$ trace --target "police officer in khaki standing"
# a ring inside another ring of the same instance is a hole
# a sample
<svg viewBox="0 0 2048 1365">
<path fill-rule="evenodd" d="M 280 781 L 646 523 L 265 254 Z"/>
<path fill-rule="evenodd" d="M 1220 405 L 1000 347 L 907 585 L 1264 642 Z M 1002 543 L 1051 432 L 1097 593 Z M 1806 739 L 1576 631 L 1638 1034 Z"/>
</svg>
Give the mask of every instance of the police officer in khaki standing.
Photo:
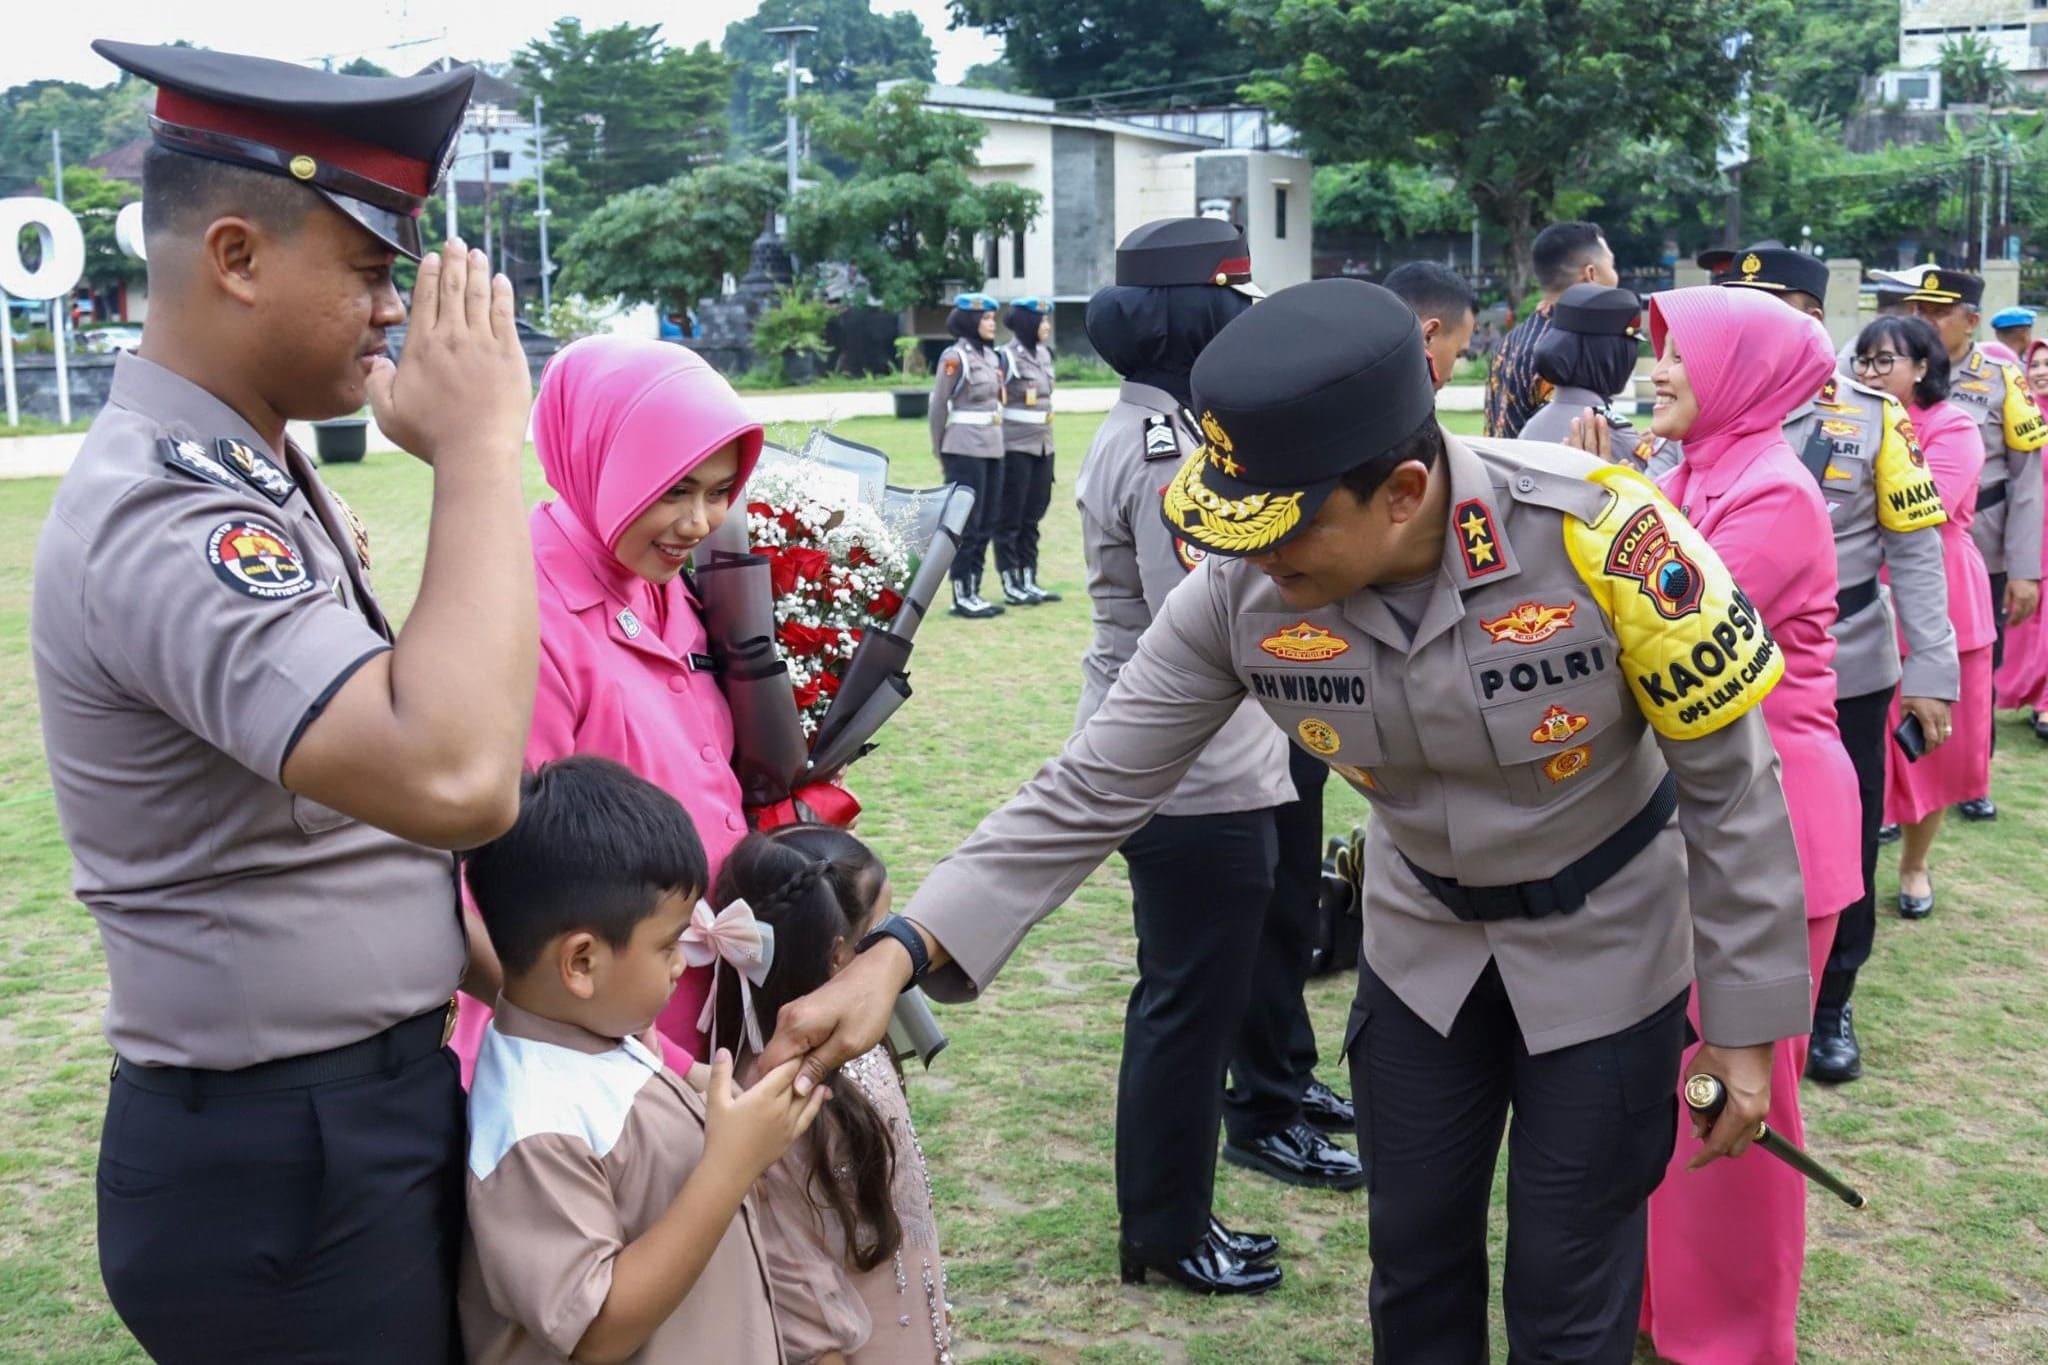
<svg viewBox="0 0 2048 1365">
<path fill-rule="evenodd" d="M 999 349 L 1004 377 L 1003 411 L 1004 471 L 1001 505 L 994 541 L 1005 601 L 1011 605 L 1028 606 L 1060 602 L 1061 596 L 1038 583 L 1040 524 L 1049 507 L 1054 480 L 1053 391 L 1055 379 L 1051 343 L 1052 303 L 1033 295 L 1013 301 L 1003 319 L 1013 338 Z"/>
<path fill-rule="evenodd" d="M 143 195 L 151 306 L 139 355 L 119 358 L 111 393 L 55 498 L 37 553 L 31 631 L 46 747 L 78 894 L 99 924 L 111 983 L 106 1030 L 116 1056 L 97 1174 L 102 1275 L 117 1312 L 156 1361 L 447 1361 L 456 1357 L 453 1282 L 463 1229 L 464 1102 L 446 1032 L 468 959 L 451 852 L 496 835 L 512 822 L 537 670 L 535 598 L 519 467 L 530 390 L 507 282 L 459 242 L 421 260 L 403 365 L 382 356 L 385 329 L 405 320 L 392 266 L 421 252 L 417 220 L 457 133 L 474 75 L 469 68 L 404 79 L 350 78 L 224 53 L 99 42 L 96 51 L 159 87 Z M 368 398 L 382 430 L 434 467 L 425 573 L 409 621 L 396 633 L 370 586 L 368 535 L 285 434 L 285 422 L 352 413 Z"/>
<path fill-rule="evenodd" d="M 1380 1361 L 1486 1362 L 1486 1214 L 1503 1127 L 1510 1142 L 1505 1302 L 1511 1360 L 1628 1362 L 1641 1300 L 1645 1202 L 1673 1147 L 1687 986 L 1696 979 L 1704 1041 L 1696 1066 L 1727 1079 L 1736 1098 L 1707 1135 L 1703 1161 L 1743 1152 L 1768 1102 L 1772 1044 L 1809 1026 L 1807 947 L 1796 850 L 1759 701 L 1784 670 L 1775 642 L 1709 547 L 1640 475 L 1555 446 L 1460 441 L 1437 426 L 1419 327 L 1393 294 L 1361 282 L 1325 279 L 1278 293 L 1228 326 L 1196 363 L 1193 391 L 1205 440 L 1164 494 L 1169 527 L 1210 555 L 1169 597 L 1098 712 L 1058 757 L 927 877 L 910 904 L 863 942 L 861 958 L 816 994 L 784 1008 L 767 1063 L 805 1054 L 813 1080 L 883 1036 L 897 990 L 926 977 L 935 995 L 966 999 L 985 987 L 1024 934 L 1155 810 L 1246 696 L 1369 800 L 1364 960 L 1347 1036 L 1370 1199 L 1374 1349 Z"/>
<path fill-rule="evenodd" d="M 987 550 L 997 533 L 1004 496 L 1005 452 L 1002 412 L 1005 375 L 1001 352 L 994 346 L 997 300 L 984 293 L 961 293 L 947 319 L 948 332 L 957 339 L 939 356 L 929 415 L 932 446 L 945 478 L 970 490 L 975 500 L 951 570 L 952 614 L 976 620 L 1002 615 L 1006 608 L 980 595 Z"/>
</svg>

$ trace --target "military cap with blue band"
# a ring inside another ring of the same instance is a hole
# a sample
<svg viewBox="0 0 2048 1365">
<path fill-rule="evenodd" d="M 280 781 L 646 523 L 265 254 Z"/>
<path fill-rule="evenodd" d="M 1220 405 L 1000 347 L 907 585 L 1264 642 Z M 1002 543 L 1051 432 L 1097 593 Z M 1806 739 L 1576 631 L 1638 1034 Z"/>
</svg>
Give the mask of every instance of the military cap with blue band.
<svg viewBox="0 0 2048 1365">
<path fill-rule="evenodd" d="M 245 167 L 302 183 L 395 250 L 416 260 L 421 255 L 420 217 L 451 163 L 476 72 L 471 66 L 404 78 L 343 76 L 268 59 L 189 48 L 138 45 L 102 39 L 91 45 L 107 61 L 159 87 L 150 129 L 157 145 L 184 154 Z"/>
<path fill-rule="evenodd" d="M 1274 294 L 1229 323 L 1203 351 L 1192 370 L 1192 397 L 1202 444 L 1167 485 L 1161 511 L 1172 533 L 1210 553 L 1229 556 L 1258 555 L 1282 545 L 1307 526 L 1345 473 L 1395 448 L 1435 419 L 1435 393 L 1418 320 L 1401 298 L 1377 285 L 1334 277 L 1297 285 Z"/>
<path fill-rule="evenodd" d="M 1695 263 L 1709 271 L 1717 285 L 1760 289 L 1771 292 L 1804 292 L 1819 302 L 1825 302 L 1829 273 L 1826 263 L 1820 258 L 1789 249 L 1776 242 L 1761 242 L 1738 251 L 1721 249 L 1699 253 Z"/>
</svg>

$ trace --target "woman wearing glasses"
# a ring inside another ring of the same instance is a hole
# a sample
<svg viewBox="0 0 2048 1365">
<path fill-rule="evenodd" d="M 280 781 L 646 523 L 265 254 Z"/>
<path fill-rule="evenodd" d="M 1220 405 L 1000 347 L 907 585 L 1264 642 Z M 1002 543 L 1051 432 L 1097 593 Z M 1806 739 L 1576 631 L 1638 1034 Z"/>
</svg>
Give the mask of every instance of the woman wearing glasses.
<svg viewBox="0 0 2048 1365">
<path fill-rule="evenodd" d="M 1960 671 L 1960 697 L 1950 712 L 1954 732 L 1925 734 L 1928 752 L 1915 763 L 1893 751 L 1887 773 L 1886 820 L 1901 825 L 1899 915 L 1918 920 L 1933 912 L 1935 897 L 1928 860 L 1947 806 L 1988 795 L 1993 661 L 1995 630 L 1986 564 L 1970 533 L 1985 448 L 1974 418 L 1950 401 L 1950 356 L 1932 326 L 1919 318 L 1894 316 L 1877 318 L 1858 336 L 1852 368 L 1858 381 L 1891 394 L 1906 407 L 1923 456 L 1933 475 L 1949 520 L 1940 529 L 1948 581 L 1949 613 L 1956 632 Z M 1896 728 L 1902 718 L 1895 699 L 1890 722 Z"/>
</svg>

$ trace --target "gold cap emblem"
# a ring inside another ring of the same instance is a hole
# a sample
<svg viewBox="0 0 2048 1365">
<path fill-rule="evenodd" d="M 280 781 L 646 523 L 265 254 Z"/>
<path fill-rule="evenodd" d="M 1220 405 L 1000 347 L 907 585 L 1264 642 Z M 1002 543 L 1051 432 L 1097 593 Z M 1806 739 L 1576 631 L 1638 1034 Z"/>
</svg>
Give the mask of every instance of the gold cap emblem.
<svg viewBox="0 0 2048 1365">
<path fill-rule="evenodd" d="M 1923 277 L 1922 289 L 1932 291 L 1939 290 L 1943 288 L 1937 273 L 1930 273 Z"/>
<path fill-rule="evenodd" d="M 288 165 L 289 172 L 293 177 L 302 181 L 311 180 L 318 171 L 317 163 L 312 157 L 302 154 L 292 158 Z"/>
<path fill-rule="evenodd" d="M 1749 253 L 1741 263 L 1741 270 L 1747 275 L 1754 276 L 1762 270 L 1763 265 L 1759 257 L 1753 253 Z"/>
</svg>

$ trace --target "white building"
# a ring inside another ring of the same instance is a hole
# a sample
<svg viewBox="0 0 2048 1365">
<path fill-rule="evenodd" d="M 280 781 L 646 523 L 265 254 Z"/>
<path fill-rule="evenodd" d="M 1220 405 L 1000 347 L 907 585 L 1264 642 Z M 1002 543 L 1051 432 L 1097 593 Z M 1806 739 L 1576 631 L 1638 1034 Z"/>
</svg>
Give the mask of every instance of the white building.
<svg viewBox="0 0 2048 1365">
<path fill-rule="evenodd" d="M 1908 68 L 1932 68 L 1939 64 L 1942 46 L 1966 35 L 1979 39 L 2023 83 L 2030 86 L 2048 85 L 2048 4 L 2038 0 L 1900 0 L 1900 66 Z"/>
<path fill-rule="evenodd" d="M 993 91 L 934 85 L 926 106 L 973 117 L 987 128 L 975 176 L 983 182 L 1013 182 L 1041 194 L 1041 216 L 1028 232 L 983 244 L 987 291 L 1004 300 L 1028 295 L 1049 296 L 1060 306 L 1063 346 L 1076 349 L 1082 337 L 1066 316 L 1113 280 L 1116 242 L 1136 227 L 1159 218 L 1211 214 L 1243 225 L 1250 243 L 1255 281 L 1270 291 L 1310 279 L 1311 163 L 1295 153 L 1231 144 L 1232 139 L 1269 146 L 1287 141 L 1261 117 L 1235 110 L 1133 115 L 1063 113 L 1052 100 Z"/>
</svg>

